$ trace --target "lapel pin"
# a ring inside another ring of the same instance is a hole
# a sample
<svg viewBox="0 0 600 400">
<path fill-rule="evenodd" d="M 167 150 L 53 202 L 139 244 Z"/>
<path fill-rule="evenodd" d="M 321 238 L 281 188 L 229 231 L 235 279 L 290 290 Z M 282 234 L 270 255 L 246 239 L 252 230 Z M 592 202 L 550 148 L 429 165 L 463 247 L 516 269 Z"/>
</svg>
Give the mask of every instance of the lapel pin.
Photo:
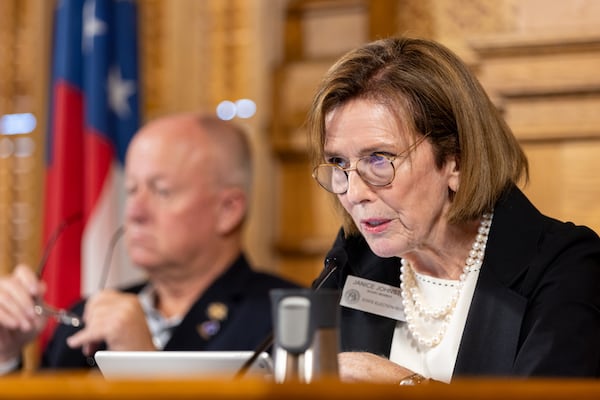
<svg viewBox="0 0 600 400">
<path fill-rule="evenodd" d="M 228 314 L 228 307 L 224 303 L 220 302 L 213 302 L 208 305 L 206 312 L 207 317 L 212 320 L 223 321 L 227 318 Z"/>
<path fill-rule="evenodd" d="M 220 322 L 215 320 L 209 320 L 205 321 L 197 326 L 197 331 L 200 336 L 205 340 L 209 339 L 218 333 L 220 329 Z"/>
</svg>

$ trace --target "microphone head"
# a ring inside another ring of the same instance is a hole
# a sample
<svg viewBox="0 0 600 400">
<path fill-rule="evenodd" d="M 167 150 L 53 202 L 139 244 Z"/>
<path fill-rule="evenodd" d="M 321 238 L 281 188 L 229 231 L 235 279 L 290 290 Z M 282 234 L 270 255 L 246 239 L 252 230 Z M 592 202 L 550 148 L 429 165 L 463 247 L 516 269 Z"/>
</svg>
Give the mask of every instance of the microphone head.
<svg viewBox="0 0 600 400">
<path fill-rule="evenodd" d="M 347 254 L 338 237 L 332 249 L 328 253 L 325 258 L 324 267 L 317 279 L 313 281 L 312 288 L 316 290 L 323 286 L 328 279 L 335 271 L 344 267 L 348 260 Z"/>
</svg>

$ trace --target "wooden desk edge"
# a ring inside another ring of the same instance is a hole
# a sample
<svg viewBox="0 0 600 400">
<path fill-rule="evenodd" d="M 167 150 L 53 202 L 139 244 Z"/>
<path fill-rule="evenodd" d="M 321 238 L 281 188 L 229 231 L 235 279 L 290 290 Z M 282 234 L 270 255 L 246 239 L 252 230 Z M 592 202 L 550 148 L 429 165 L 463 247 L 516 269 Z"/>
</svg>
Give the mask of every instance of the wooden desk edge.
<svg viewBox="0 0 600 400">
<path fill-rule="evenodd" d="M 413 387 L 390 385 L 341 383 L 335 380 L 323 380 L 308 384 L 292 383 L 278 384 L 259 379 L 250 378 L 238 381 L 216 377 L 198 379 L 106 380 L 97 374 L 73 372 L 49 373 L 13 375 L 0 378 L 0 394 L 1 398 L 24 399 L 167 399 L 196 399 L 201 398 L 218 400 L 239 399 L 294 400 L 307 398 L 312 400 L 329 399 L 350 400 L 357 399 L 389 399 L 393 398 L 412 399 L 499 399 L 521 400 L 542 399 L 546 400 L 559 399 L 600 399 L 600 380 L 590 379 L 459 379 L 449 385 L 436 383 Z"/>
</svg>

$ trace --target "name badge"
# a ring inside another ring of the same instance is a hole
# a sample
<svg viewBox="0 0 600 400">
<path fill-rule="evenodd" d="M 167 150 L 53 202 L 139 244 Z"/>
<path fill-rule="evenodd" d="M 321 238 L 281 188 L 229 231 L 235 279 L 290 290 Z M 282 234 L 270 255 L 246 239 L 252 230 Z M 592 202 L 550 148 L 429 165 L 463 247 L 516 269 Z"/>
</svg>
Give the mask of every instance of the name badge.
<svg viewBox="0 0 600 400">
<path fill-rule="evenodd" d="M 366 279 L 348 275 L 341 295 L 340 305 L 346 307 L 386 317 L 400 321 L 406 321 L 402 305 L 401 288 Z"/>
</svg>

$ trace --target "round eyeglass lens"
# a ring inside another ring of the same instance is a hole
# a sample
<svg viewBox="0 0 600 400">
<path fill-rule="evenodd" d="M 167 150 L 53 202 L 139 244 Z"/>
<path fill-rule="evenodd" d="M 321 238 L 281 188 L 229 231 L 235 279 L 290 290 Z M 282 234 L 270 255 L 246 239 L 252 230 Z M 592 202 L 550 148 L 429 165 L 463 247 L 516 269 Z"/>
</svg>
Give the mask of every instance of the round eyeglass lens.
<svg viewBox="0 0 600 400">
<path fill-rule="evenodd" d="M 384 186 L 390 183 L 393 179 L 395 171 L 391 160 L 382 156 L 376 155 L 360 159 L 357 163 L 357 169 L 361 177 L 371 184 L 377 186 Z"/>
<path fill-rule="evenodd" d="M 333 193 L 337 194 L 346 193 L 348 181 L 346 172 L 335 166 L 331 165 L 321 165 L 316 168 L 314 172 L 314 176 L 320 185 L 327 190 Z"/>
</svg>

